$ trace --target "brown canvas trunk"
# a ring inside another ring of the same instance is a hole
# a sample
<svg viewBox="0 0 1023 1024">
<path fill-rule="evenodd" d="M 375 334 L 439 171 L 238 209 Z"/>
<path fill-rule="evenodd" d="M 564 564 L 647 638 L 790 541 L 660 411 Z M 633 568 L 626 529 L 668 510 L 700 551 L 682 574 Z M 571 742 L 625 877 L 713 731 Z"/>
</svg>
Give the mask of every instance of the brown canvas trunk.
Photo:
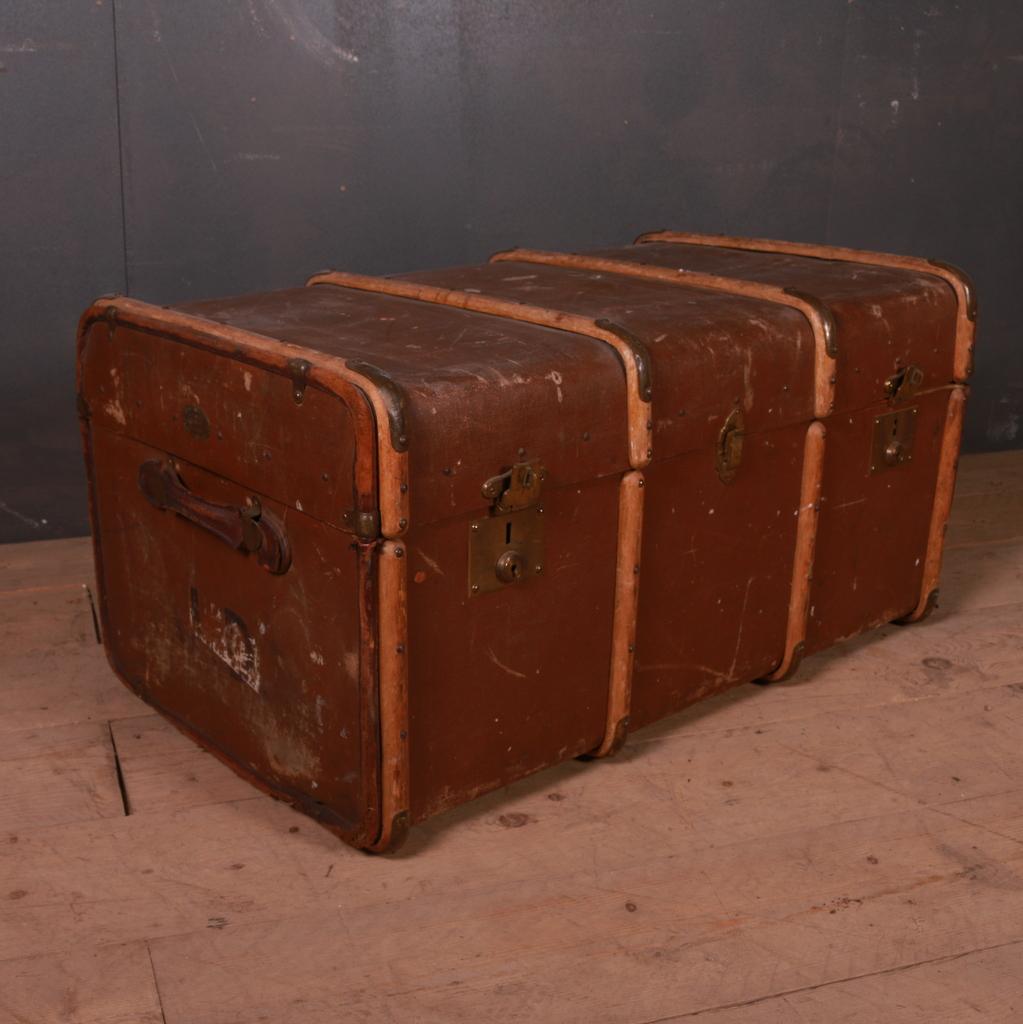
<svg viewBox="0 0 1023 1024">
<path fill-rule="evenodd" d="M 739 682 L 785 678 L 807 653 L 884 622 L 918 620 L 933 607 L 957 459 L 976 315 L 970 284 L 955 268 L 916 259 L 787 243 L 658 232 L 625 247 L 582 256 L 513 249 L 484 265 L 381 278 L 326 271 L 301 288 L 164 309 L 124 298 L 101 299 L 83 317 L 79 339 L 79 398 L 89 478 L 103 635 L 112 666 L 130 687 L 253 782 L 310 814 L 354 846 L 395 849 L 410 824 L 569 757 L 612 754 L 633 730 Z"/>
</svg>

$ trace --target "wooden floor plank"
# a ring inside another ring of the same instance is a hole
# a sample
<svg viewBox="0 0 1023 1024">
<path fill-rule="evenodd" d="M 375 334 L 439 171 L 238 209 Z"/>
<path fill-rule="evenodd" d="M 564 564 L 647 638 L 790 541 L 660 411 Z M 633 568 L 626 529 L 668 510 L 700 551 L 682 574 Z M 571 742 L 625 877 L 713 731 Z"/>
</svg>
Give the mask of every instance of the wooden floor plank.
<svg viewBox="0 0 1023 1024">
<path fill-rule="evenodd" d="M 1023 845 L 994 835 L 909 814 L 782 837 L 765 844 L 750 841 L 594 872 L 577 853 L 573 873 L 477 890 L 470 885 L 446 893 L 359 908 L 346 902 L 295 917 L 153 940 L 153 954 L 168 1023 L 227 1024 L 244 993 L 258 986 L 261 1007 L 274 1021 L 330 1021 L 341 1004 L 358 1020 L 476 1021 L 482 1019 L 622 1022 L 628 1024 L 757 998 L 1023 938 Z"/>
<path fill-rule="evenodd" d="M 207 804 L 248 799 L 256 795 L 256 790 L 233 771 L 182 734 L 167 721 L 156 715 L 114 721 L 112 728 L 132 814 L 164 813 L 182 808 Z"/>
<path fill-rule="evenodd" d="M 0 544 L 0 592 L 31 588 L 35 589 L 71 584 L 92 585 L 94 574 L 92 547 L 89 537 L 81 537 L 17 544 Z"/>
<path fill-rule="evenodd" d="M 946 553 L 942 569 L 939 605 L 944 612 L 990 608 L 1016 602 L 1023 593 L 1023 539 L 1014 539 L 1007 542 L 955 548 Z"/>
<path fill-rule="evenodd" d="M 733 691 L 632 736 L 621 755 L 602 764 L 567 763 L 415 828 L 403 855 L 384 859 L 357 854 L 290 809 L 260 795 L 161 721 L 114 679 L 96 642 L 83 576 L 89 565 L 85 540 L 0 553 L 0 1016 L 81 1021 L 157 1020 L 150 951 L 168 1024 L 237 1024 L 247 1022 L 554 1020 L 641 1024 L 696 1015 L 717 1024 L 756 1024 L 805 1019 L 844 1023 L 1019 1020 L 1020 951 L 1023 931 L 1023 455 L 963 459 L 938 613 L 912 629 L 890 627 L 808 659 L 794 682 Z M 122 813 L 111 735 L 134 814 Z"/>
<path fill-rule="evenodd" d="M 124 813 L 107 723 L 74 723 L 76 724 L 6 732 L 0 745 L 0 832 L 120 816 Z"/>
<path fill-rule="evenodd" d="M 946 812 L 943 805 L 996 796 L 1018 786 L 1017 800 L 1023 803 L 1023 774 L 1009 728 L 991 728 L 1023 708 L 1023 696 L 1007 687 L 998 700 L 989 691 L 789 723 L 762 730 L 736 730 L 733 734 L 681 735 L 631 750 L 617 765 L 568 765 L 443 816 L 412 833 L 407 855 L 391 860 L 371 859 L 349 850 L 305 819 L 266 798 L 192 808 L 187 811 L 16 832 L 17 843 L 0 843 L 0 872 L 7 872 L 12 886 L 32 894 L 18 903 L 9 938 L 28 952 L 51 953 L 99 934 L 114 942 L 201 929 L 213 918 L 234 924 L 270 919 L 325 905 L 417 901 L 428 893 L 448 898 L 505 884 L 564 878 L 585 866 L 604 873 L 657 859 L 691 865 L 698 856 L 720 856 L 722 848 L 748 843 L 745 856 L 754 862 L 776 837 L 833 837 L 841 824 L 882 817 L 907 822 L 933 804 L 930 829 L 966 826 L 989 838 L 989 825 Z M 900 760 L 874 736 L 906 744 Z M 1005 799 L 995 813 L 1006 820 L 1018 812 Z M 768 860 L 777 885 L 782 873 L 773 855 Z M 717 885 L 733 889 L 742 883 L 722 877 Z M 942 743 L 942 735 L 954 727 L 956 742 Z M 88 864 L 77 864 L 81 849 L 90 850 Z M 1010 834 L 1005 848 L 1023 850 Z M 0 945 L 0 959 L 12 953 Z"/>
<path fill-rule="evenodd" d="M 952 549 L 961 546 L 1005 541 L 1023 536 L 1023 491 L 1012 490 L 964 495 L 956 500 L 953 515 L 950 520 L 946 536 L 946 547 Z"/>
<path fill-rule="evenodd" d="M 62 586 L 0 593 L 0 682 L 11 673 L 22 669 L 34 659 L 49 660 L 57 664 L 65 649 L 72 646 L 93 646 L 98 643 L 88 591 L 81 583 Z"/>
<path fill-rule="evenodd" d="M 988 453 L 975 453 L 964 456 L 960 459 L 957 477 L 956 494 L 957 499 L 973 494 L 1015 491 L 1023 491 L 1023 460 L 1019 449 Z"/>
<path fill-rule="evenodd" d="M 0 963 L 0 1024 L 43 1024 L 48 1021 L 66 1024 L 164 1024 L 148 949 L 144 943 L 79 949 L 57 957 L 31 957 Z"/>
<path fill-rule="evenodd" d="M 149 714 L 149 708 L 113 675 L 102 647 L 94 645 L 64 647 L 61 651 L 16 659 L 18 664 L 0 668 L 0 734 L 16 730 L 78 723 L 101 722 Z"/>
<path fill-rule="evenodd" d="M 941 958 L 928 963 L 883 972 L 739 1006 L 697 1014 L 700 1024 L 790 1024 L 810 1021 L 837 1024 L 1017 1024 L 1023 1017 L 1023 943 L 1011 943 L 985 950 Z M 694 1019 L 691 1015 L 673 1017 L 659 1024 L 681 1024 Z"/>
</svg>

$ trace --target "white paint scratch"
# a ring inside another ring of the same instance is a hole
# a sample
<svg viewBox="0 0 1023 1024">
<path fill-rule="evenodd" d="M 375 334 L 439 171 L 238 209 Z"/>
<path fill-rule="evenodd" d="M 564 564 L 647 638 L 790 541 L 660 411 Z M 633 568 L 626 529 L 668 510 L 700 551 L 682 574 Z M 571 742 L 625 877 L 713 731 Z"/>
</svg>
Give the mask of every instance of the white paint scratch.
<svg viewBox="0 0 1023 1024">
<path fill-rule="evenodd" d="M 739 615 L 739 625 L 731 665 L 728 672 L 728 679 L 733 678 L 740 649 L 744 628 L 745 613 L 747 607 L 750 590 L 755 577 L 750 577 L 747 582 L 742 605 Z"/>
<path fill-rule="evenodd" d="M 492 649 L 488 648 L 488 656 L 493 663 L 508 675 L 522 679 L 528 678 L 525 674 L 515 670 L 502 663 L 495 654 Z"/>
<path fill-rule="evenodd" d="M 439 575 L 443 576 L 444 572 L 438 562 L 433 559 L 420 549 L 416 549 L 419 556 L 433 571 Z"/>
<path fill-rule="evenodd" d="M 353 64 L 359 61 L 358 55 L 349 49 L 336 45 L 321 28 L 314 24 L 309 8 L 313 6 L 305 0 L 262 0 L 268 12 L 279 20 L 288 32 L 290 40 L 296 43 L 312 57 L 325 66 Z M 329 15 L 335 24 L 331 26 L 331 33 L 348 31 L 337 14 Z"/>
</svg>

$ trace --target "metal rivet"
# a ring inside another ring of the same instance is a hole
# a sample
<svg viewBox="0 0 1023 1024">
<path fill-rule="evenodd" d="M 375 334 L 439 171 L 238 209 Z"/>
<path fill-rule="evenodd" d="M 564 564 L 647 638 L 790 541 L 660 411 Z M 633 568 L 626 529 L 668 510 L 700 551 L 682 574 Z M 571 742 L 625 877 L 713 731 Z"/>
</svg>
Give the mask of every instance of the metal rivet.
<svg viewBox="0 0 1023 1024">
<path fill-rule="evenodd" d="M 646 428 L 648 431 L 653 429 L 653 422 L 649 419 L 646 424 Z"/>
<path fill-rule="evenodd" d="M 472 523 L 470 528 L 474 531 L 478 531 L 479 529 L 479 524 L 477 523 Z"/>
<path fill-rule="evenodd" d="M 535 566 L 535 572 L 539 574 L 543 572 L 543 565 L 539 564 Z"/>
<path fill-rule="evenodd" d="M 404 494 L 408 492 L 408 484 L 403 482 L 400 486 L 400 493 Z"/>
<path fill-rule="evenodd" d="M 641 488 L 645 486 L 645 480 L 642 478 L 640 478 L 637 483 L 637 486 Z"/>
<path fill-rule="evenodd" d="M 479 586 L 478 584 L 474 584 L 471 587 L 471 591 L 476 594 L 479 590 Z"/>
<path fill-rule="evenodd" d="M 406 740 L 408 735 L 406 730 L 401 730 L 399 735 L 402 740 Z"/>
<path fill-rule="evenodd" d="M 630 653 L 634 653 L 635 651 L 635 645 L 633 644 L 629 644 L 628 648 L 628 652 Z"/>
<path fill-rule="evenodd" d="M 646 455 L 647 459 L 652 458 L 653 453 L 651 449 L 647 448 Z"/>
<path fill-rule="evenodd" d="M 398 644 L 395 649 L 397 654 L 403 654 L 405 651 L 405 646 L 402 644 Z"/>
<path fill-rule="evenodd" d="M 544 510 L 543 506 L 537 506 L 537 514 L 541 514 L 545 511 Z"/>
<path fill-rule="evenodd" d="M 398 440 L 397 438 L 399 444 L 404 445 L 407 443 L 407 437 L 404 435 L 399 435 Z"/>
<path fill-rule="evenodd" d="M 404 554 L 404 549 L 400 547 L 396 547 L 394 551 L 395 558 L 402 558 Z"/>
<path fill-rule="evenodd" d="M 408 525 L 408 520 L 405 518 L 399 518 L 398 524 L 400 529 L 405 529 Z"/>
</svg>

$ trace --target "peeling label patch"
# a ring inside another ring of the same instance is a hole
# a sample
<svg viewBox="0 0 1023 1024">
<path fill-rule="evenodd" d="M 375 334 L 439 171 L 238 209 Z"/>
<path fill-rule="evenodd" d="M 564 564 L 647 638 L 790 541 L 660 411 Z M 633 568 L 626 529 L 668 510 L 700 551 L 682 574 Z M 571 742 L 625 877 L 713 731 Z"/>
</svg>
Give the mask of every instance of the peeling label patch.
<svg viewBox="0 0 1023 1024">
<path fill-rule="evenodd" d="M 245 623 L 240 616 L 229 608 L 222 609 L 211 603 L 202 609 L 197 589 L 193 586 L 190 590 L 190 618 L 194 636 L 223 663 L 233 675 L 256 692 L 260 690 L 261 683 L 258 648 Z"/>
</svg>

